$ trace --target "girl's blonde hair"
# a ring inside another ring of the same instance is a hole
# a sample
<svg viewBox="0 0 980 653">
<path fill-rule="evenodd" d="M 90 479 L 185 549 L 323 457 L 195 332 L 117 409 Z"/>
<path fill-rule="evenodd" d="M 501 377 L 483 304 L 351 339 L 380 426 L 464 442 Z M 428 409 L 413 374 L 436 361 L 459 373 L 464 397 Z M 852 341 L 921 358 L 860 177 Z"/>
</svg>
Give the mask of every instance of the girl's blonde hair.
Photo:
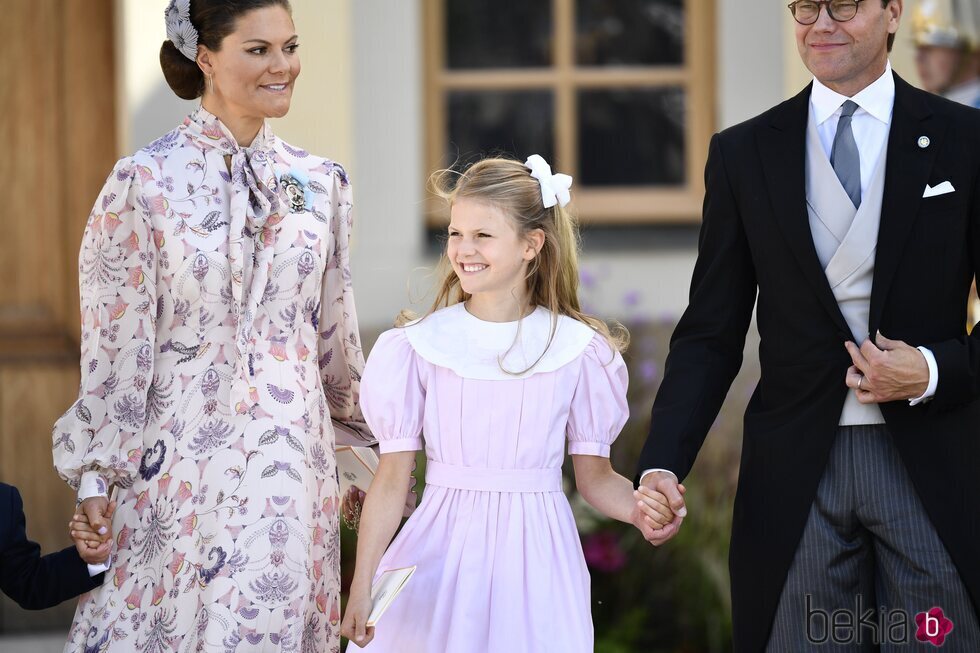
<svg viewBox="0 0 980 653">
<path fill-rule="evenodd" d="M 473 199 L 488 203 L 501 210 L 514 221 L 521 235 L 539 228 L 545 235 L 543 247 L 529 265 L 526 279 L 531 306 L 542 306 L 552 313 L 552 331 L 548 341 L 550 345 L 557 327 L 557 315 L 564 315 L 583 323 L 604 336 L 616 351 L 625 351 L 629 341 L 629 332 L 617 322 L 612 330 L 604 321 L 581 311 L 578 295 L 579 278 L 578 257 L 580 243 L 577 223 L 569 210 L 558 205 L 548 209 L 543 206 L 541 186 L 525 165 L 516 160 L 504 158 L 486 158 L 472 165 L 461 173 L 453 170 L 439 170 L 430 177 L 430 186 L 433 192 L 451 206 L 460 199 Z M 436 297 L 426 316 L 441 308 L 468 300 L 471 296 L 464 291 L 444 251 L 439 264 L 439 279 Z M 414 316 L 403 311 L 397 324 L 403 325 Z"/>
</svg>

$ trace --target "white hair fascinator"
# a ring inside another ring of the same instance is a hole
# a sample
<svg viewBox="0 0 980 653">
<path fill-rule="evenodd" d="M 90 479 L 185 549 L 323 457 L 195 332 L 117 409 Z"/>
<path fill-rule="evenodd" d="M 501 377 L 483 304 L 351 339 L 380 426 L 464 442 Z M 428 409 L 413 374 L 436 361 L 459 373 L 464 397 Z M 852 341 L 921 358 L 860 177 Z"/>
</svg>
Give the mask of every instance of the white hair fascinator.
<svg viewBox="0 0 980 653">
<path fill-rule="evenodd" d="M 165 12 L 167 37 L 182 54 L 192 61 L 196 61 L 197 57 L 198 33 L 190 19 L 190 0 L 171 0 Z"/>
<path fill-rule="evenodd" d="M 551 167 L 544 158 L 537 154 L 530 155 L 524 165 L 531 170 L 531 176 L 538 180 L 541 187 L 542 199 L 545 208 L 551 208 L 557 204 L 562 207 L 566 206 L 570 201 L 570 190 L 573 180 L 571 176 L 563 174 L 552 174 Z"/>
</svg>

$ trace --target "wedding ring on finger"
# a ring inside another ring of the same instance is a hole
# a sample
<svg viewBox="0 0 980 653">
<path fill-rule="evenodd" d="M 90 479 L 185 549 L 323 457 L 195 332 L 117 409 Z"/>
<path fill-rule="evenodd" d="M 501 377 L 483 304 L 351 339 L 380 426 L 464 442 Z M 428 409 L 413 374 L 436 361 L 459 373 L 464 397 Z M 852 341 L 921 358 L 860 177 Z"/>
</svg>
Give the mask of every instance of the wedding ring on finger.
<svg viewBox="0 0 980 653">
<path fill-rule="evenodd" d="M 862 390 L 863 376 L 860 376 L 859 379 L 858 386 L 858 390 Z"/>
</svg>

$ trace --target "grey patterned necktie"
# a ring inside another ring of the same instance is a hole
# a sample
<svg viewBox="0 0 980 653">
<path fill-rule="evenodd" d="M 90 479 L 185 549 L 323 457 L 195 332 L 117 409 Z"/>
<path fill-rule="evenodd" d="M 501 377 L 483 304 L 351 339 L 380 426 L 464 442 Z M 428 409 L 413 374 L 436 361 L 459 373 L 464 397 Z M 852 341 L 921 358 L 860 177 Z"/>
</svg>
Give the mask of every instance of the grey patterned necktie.
<svg viewBox="0 0 980 653">
<path fill-rule="evenodd" d="M 860 159 L 859 154 L 852 130 L 852 116 L 859 106 L 850 99 L 843 104 L 842 111 L 832 148 L 830 160 L 832 166 L 845 191 L 857 209 L 861 204 L 861 182 Z"/>
</svg>

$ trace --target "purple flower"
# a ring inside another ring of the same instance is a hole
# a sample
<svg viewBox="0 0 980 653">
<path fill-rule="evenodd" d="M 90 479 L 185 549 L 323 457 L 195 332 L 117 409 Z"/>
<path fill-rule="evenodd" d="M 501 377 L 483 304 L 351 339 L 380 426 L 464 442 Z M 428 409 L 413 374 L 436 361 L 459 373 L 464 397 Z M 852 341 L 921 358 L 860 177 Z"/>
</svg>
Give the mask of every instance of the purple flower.
<svg viewBox="0 0 980 653">
<path fill-rule="evenodd" d="M 627 559 L 619 544 L 618 536 L 610 531 L 602 531 L 590 535 L 584 538 L 583 545 L 583 551 L 587 564 L 591 567 L 602 572 L 611 573 L 619 571 L 626 565 Z"/>
<path fill-rule="evenodd" d="M 649 383 L 657 379 L 659 370 L 655 361 L 651 360 L 645 360 L 640 364 L 639 369 L 640 375 L 643 380 L 644 381 Z"/>
</svg>

